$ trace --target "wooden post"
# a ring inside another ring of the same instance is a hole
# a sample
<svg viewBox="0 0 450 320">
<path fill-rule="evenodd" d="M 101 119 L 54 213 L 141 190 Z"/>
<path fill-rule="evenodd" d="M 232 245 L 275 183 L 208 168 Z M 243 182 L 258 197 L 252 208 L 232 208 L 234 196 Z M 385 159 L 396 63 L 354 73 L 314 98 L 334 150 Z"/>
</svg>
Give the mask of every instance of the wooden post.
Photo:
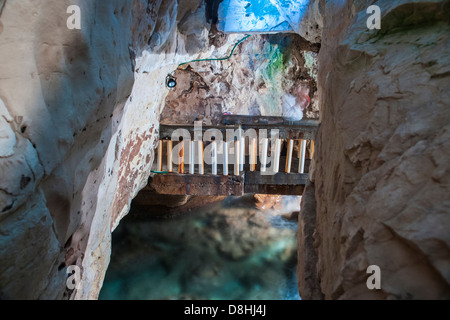
<svg viewBox="0 0 450 320">
<path fill-rule="evenodd" d="M 179 143 L 179 159 L 178 172 L 181 174 L 185 173 L 184 172 L 184 142 L 182 139 Z"/>
<path fill-rule="evenodd" d="M 227 141 L 223 141 L 223 175 L 228 175 L 228 143 Z"/>
<path fill-rule="evenodd" d="M 243 136 L 241 136 L 240 141 L 240 148 L 239 155 L 240 153 L 239 167 L 240 171 L 244 171 L 245 157 L 245 137 Z"/>
<path fill-rule="evenodd" d="M 157 169 L 160 173 L 162 170 L 162 161 L 163 145 L 163 141 L 161 140 L 159 140 L 157 152 L 158 153 L 157 158 Z"/>
<path fill-rule="evenodd" d="M 276 173 L 280 172 L 279 171 L 279 166 L 281 150 L 281 139 L 276 139 L 274 154 L 273 156 L 274 160 L 273 172 Z"/>
<path fill-rule="evenodd" d="M 306 149 L 306 140 L 302 139 L 300 140 L 299 155 L 299 173 L 303 174 L 304 172 L 305 159 Z"/>
<path fill-rule="evenodd" d="M 267 161 L 268 145 L 268 139 L 266 138 L 265 137 L 262 141 L 261 161 L 261 172 L 266 172 Z"/>
<path fill-rule="evenodd" d="M 315 151 L 315 144 L 314 140 L 311 140 L 311 159 L 313 159 Z"/>
<path fill-rule="evenodd" d="M 190 174 L 194 174 L 195 172 L 195 141 L 190 141 L 189 156 L 189 172 Z"/>
<path fill-rule="evenodd" d="M 212 143 L 211 153 L 212 163 L 212 173 L 213 175 L 217 175 L 217 143 L 214 139 L 211 143 Z"/>
<path fill-rule="evenodd" d="M 203 150 L 204 152 L 203 145 L 203 141 L 199 140 L 198 143 L 198 150 L 199 166 L 199 174 L 203 175 L 204 173 L 204 159 Z"/>
<path fill-rule="evenodd" d="M 256 168 L 257 154 L 257 139 L 255 138 L 251 138 L 251 143 L 249 143 L 249 148 L 250 166 L 250 171 L 254 172 Z"/>
<path fill-rule="evenodd" d="M 286 173 L 290 173 L 291 171 L 292 154 L 293 148 L 294 140 L 290 139 L 288 145 L 286 161 L 285 169 Z"/>
<path fill-rule="evenodd" d="M 234 175 L 239 175 L 240 169 L 239 171 L 240 167 L 239 163 L 240 157 L 240 141 L 238 140 L 237 139 L 234 143 L 234 150 L 235 154 L 234 165 Z"/>
<path fill-rule="evenodd" d="M 172 155 L 172 142 L 171 140 L 167 140 L 167 171 L 169 172 L 173 172 Z"/>
</svg>

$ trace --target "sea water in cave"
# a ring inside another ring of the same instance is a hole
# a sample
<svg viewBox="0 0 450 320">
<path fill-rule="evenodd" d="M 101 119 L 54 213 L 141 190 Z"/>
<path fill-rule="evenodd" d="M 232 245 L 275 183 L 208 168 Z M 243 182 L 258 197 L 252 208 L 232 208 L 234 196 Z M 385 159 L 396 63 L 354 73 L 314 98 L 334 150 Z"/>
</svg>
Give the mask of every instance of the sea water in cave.
<svg viewBox="0 0 450 320">
<path fill-rule="evenodd" d="M 252 194 L 241 197 L 229 197 L 191 209 L 187 209 L 185 213 L 167 218 L 155 217 L 151 207 L 147 212 L 131 212 L 121 223 L 113 234 L 111 258 L 99 299 L 196 299 L 219 300 L 299 300 L 296 272 L 297 258 L 297 245 L 296 241 L 297 223 L 295 213 L 299 211 L 300 197 L 294 196 L 260 196 L 265 203 L 258 202 Z"/>
</svg>

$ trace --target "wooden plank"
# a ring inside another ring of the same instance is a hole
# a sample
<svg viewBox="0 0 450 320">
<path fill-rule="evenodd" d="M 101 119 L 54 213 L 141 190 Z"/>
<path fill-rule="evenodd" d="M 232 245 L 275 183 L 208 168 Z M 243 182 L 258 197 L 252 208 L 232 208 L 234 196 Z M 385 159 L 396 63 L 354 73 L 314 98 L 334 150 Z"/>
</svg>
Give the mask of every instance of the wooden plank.
<svg viewBox="0 0 450 320">
<path fill-rule="evenodd" d="M 284 119 L 282 123 L 272 123 L 269 119 L 267 123 L 263 123 L 263 119 L 259 119 L 256 123 L 245 123 L 241 124 L 241 128 L 245 131 L 249 129 L 254 129 L 258 135 L 260 130 L 267 130 L 267 137 L 270 138 L 270 130 L 274 129 L 279 131 L 279 139 L 302 139 L 313 140 L 318 126 L 318 121 L 314 120 L 291 122 L 287 121 Z M 194 125 L 160 124 L 160 139 L 171 139 L 174 131 L 178 129 L 184 129 L 190 132 L 192 138 L 194 131 Z M 222 133 L 223 139 L 226 139 L 227 129 L 235 131 L 239 128 L 239 124 L 234 124 L 230 125 L 220 125 L 216 126 L 208 125 L 202 125 L 202 135 L 206 131 L 212 129 L 218 130 Z"/>
<path fill-rule="evenodd" d="M 211 175 L 189 174 L 183 175 L 185 174 L 167 173 L 169 174 L 156 174 L 149 183 L 150 187 L 160 194 L 185 195 L 219 195 L 242 196 L 244 193 L 244 175 L 235 176 Z"/>
<path fill-rule="evenodd" d="M 281 172 L 271 175 L 262 175 L 258 172 L 247 171 L 245 174 L 245 185 L 288 185 L 292 186 L 299 185 L 305 185 L 308 178 L 308 174 L 289 173 Z"/>
<path fill-rule="evenodd" d="M 259 116 L 237 115 L 223 115 L 220 122 L 224 125 L 268 125 L 273 126 L 277 125 L 290 126 L 307 126 L 318 127 L 319 121 L 315 119 L 311 119 L 293 120 L 285 117 L 275 116 Z"/>
<path fill-rule="evenodd" d="M 291 195 L 302 196 L 304 189 L 305 185 L 299 185 L 295 186 L 291 185 L 267 185 L 269 184 L 261 185 L 256 185 L 246 184 L 244 190 L 246 194 L 260 194 L 283 195 Z"/>
<path fill-rule="evenodd" d="M 303 193 L 305 184 L 309 174 L 300 174 L 279 172 L 274 175 L 262 175 L 256 172 L 245 172 L 245 183 L 244 192 L 248 194 L 249 193 L 284 195 L 302 195 Z"/>
<path fill-rule="evenodd" d="M 162 195 L 191 195 L 230 196 L 241 196 L 247 193 L 290 195 L 302 195 L 308 174 L 301 174 L 280 172 L 274 175 L 263 175 L 259 172 L 254 172 L 248 171 L 238 176 L 208 175 L 192 174 L 179 174 L 175 173 L 157 174 L 150 179 L 148 188 Z"/>
<path fill-rule="evenodd" d="M 275 116 L 257 116 L 237 115 L 223 115 L 220 122 L 224 125 L 248 125 L 257 124 L 276 125 L 283 124 L 285 120 L 283 117 Z"/>
</svg>

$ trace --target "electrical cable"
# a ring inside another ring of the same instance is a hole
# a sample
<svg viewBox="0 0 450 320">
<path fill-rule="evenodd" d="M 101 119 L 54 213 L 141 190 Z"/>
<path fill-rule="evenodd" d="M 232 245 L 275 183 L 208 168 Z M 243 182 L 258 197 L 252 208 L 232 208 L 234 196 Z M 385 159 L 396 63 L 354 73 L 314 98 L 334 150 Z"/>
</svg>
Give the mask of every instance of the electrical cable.
<svg viewBox="0 0 450 320">
<path fill-rule="evenodd" d="M 178 67 L 179 67 L 186 64 L 194 62 L 209 61 L 220 61 L 229 59 L 233 55 L 234 51 L 238 45 L 244 41 L 252 35 L 247 34 L 247 35 L 235 44 L 229 56 L 222 58 L 213 58 L 199 59 L 186 62 L 179 64 Z"/>
</svg>

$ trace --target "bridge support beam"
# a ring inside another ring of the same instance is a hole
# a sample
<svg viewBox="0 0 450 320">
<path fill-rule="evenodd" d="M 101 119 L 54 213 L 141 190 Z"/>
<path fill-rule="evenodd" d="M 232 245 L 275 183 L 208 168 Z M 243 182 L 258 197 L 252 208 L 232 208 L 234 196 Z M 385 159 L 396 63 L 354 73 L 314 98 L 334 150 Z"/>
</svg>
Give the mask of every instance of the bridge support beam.
<svg viewBox="0 0 450 320">
<path fill-rule="evenodd" d="M 160 194 L 183 195 L 188 195 L 235 196 L 240 196 L 244 195 L 244 174 L 236 176 L 213 175 L 202 175 L 198 174 L 190 175 L 180 175 L 175 173 L 171 174 L 157 174 L 151 179 L 150 186 L 155 192 Z"/>
<path fill-rule="evenodd" d="M 248 171 L 237 176 L 211 175 L 204 175 L 196 174 L 192 175 L 168 174 L 157 174 L 151 180 L 149 186 L 159 194 L 184 195 L 200 195 L 223 196 L 241 196 L 245 194 L 265 194 L 288 195 L 302 195 L 308 174 L 288 174 L 281 172 L 274 175 L 262 175 L 258 172 Z"/>
<path fill-rule="evenodd" d="M 250 194 L 265 194 L 288 195 L 302 195 L 306 181 L 308 177 L 308 174 L 289 174 L 282 172 L 280 172 L 274 175 L 262 175 L 258 172 L 245 172 L 245 183 L 244 192 Z"/>
</svg>

